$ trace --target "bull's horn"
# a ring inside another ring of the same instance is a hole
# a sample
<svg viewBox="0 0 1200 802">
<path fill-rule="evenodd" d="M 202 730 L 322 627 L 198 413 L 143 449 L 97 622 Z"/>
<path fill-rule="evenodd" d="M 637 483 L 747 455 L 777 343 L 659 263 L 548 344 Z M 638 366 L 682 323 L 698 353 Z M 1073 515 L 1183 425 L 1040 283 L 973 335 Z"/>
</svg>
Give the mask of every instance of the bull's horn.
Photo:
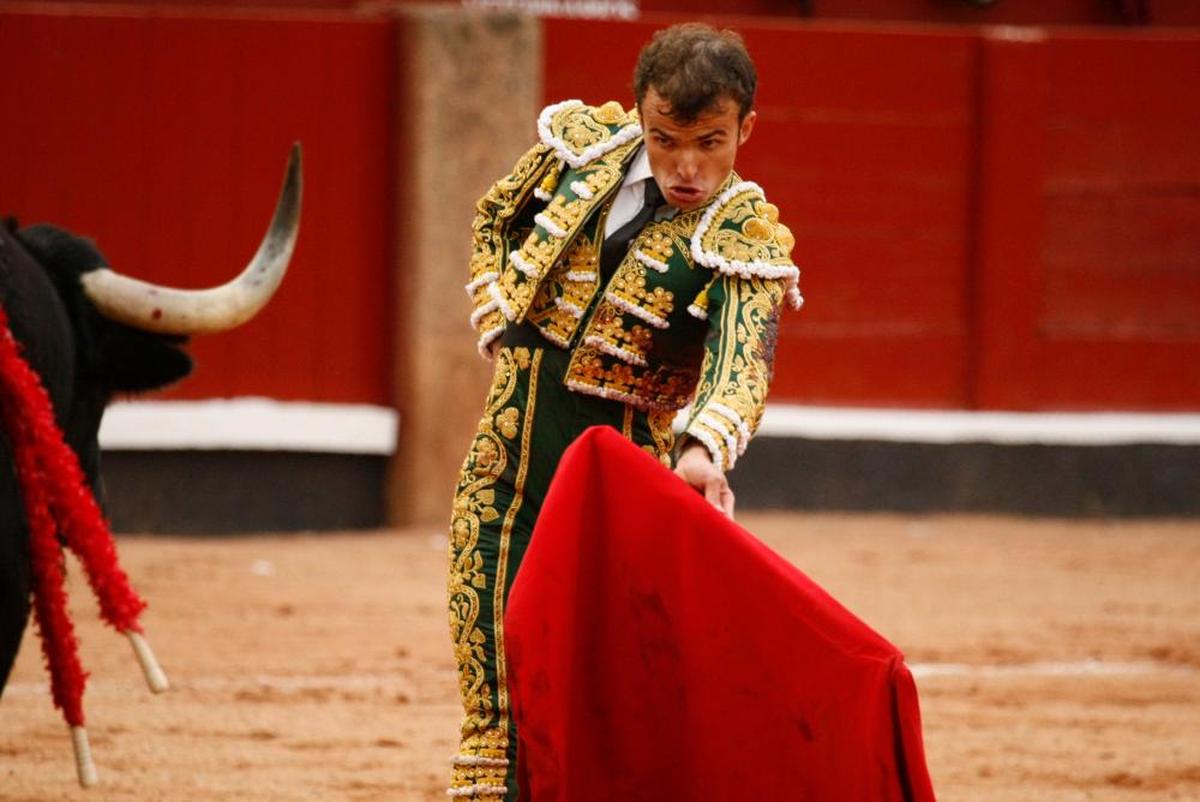
<svg viewBox="0 0 1200 802">
<path fill-rule="evenodd" d="M 270 226 L 253 259 L 240 275 L 222 286 L 203 290 L 184 290 L 160 286 L 122 275 L 105 267 L 83 274 L 82 281 L 85 293 L 103 316 L 138 329 L 163 334 L 203 334 L 231 329 L 248 321 L 269 301 L 283 278 L 296 241 L 301 209 L 302 177 L 300 144 L 296 143 L 292 148 L 283 185 Z"/>
</svg>

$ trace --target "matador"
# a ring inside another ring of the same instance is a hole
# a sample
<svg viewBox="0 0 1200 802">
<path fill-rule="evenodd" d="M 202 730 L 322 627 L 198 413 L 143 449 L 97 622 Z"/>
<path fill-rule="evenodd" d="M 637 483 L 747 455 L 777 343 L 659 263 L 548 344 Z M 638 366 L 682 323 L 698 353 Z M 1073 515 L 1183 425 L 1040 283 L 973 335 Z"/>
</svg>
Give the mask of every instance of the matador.
<svg viewBox="0 0 1200 802">
<path fill-rule="evenodd" d="M 654 456 L 731 515 L 734 501 L 725 479 L 759 425 L 770 380 L 778 319 L 785 302 L 799 309 L 798 272 L 791 259 L 793 237 L 760 187 L 733 172 L 735 157 L 754 127 L 755 68 L 738 34 L 687 23 L 658 32 L 640 54 L 634 78 L 635 108 L 627 110 L 616 101 L 594 107 L 573 99 L 544 108 L 537 121 L 538 141 L 477 204 L 468 291 L 480 353 L 495 364 L 484 413 L 457 482 L 451 525 L 449 585 L 450 625 L 465 713 L 449 791 L 450 797 L 509 802 L 517 799 L 517 734 L 510 714 L 504 650 L 503 607 L 560 457 L 568 445 L 589 426 L 608 425 Z"/>
</svg>

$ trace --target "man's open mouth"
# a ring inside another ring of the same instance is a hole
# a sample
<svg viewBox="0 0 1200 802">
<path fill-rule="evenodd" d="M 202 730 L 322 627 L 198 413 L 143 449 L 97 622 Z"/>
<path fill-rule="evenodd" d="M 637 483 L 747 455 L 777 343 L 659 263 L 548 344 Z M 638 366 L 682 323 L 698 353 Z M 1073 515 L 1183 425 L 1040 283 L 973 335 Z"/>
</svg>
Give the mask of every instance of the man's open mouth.
<svg viewBox="0 0 1200 802">
<path fill-rule="evenodd" d="M 668 200 L 672 201 L 674 205 L 694 203 L 702 199 L 702 194 L 701 190 L 695 187 L 687 186 L 675 186 L 669 188 L 667 194 Z"/>
</svg>

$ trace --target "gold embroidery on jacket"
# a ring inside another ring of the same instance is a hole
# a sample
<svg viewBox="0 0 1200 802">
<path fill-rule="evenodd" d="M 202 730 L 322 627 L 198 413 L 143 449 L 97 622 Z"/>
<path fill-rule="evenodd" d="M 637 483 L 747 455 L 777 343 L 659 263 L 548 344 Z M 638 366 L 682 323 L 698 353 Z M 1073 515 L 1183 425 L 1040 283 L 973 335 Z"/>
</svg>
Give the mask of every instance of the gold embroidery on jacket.
<svg viewBox="0 0 1200 802">
<path fill-rule="evenodd" d="M 501 271 L 507 260 L 508 240 L 503 233 L 510 220 L 516 215 L 532 195 L 532 189 L 552 168 L 555 160 L 547 158 L 549 147 L 539 144 L 527 151 L 518 161 L 509 175 L 496 182 L 476 205 L 476 213 L 472 224 L 473 238 L 473 250 L 469 261 L 470 277 L 472 281 L 487 273 Z M 473 294 L 475 308 L 489 301 L 485 284 L 477 288 Z"/>
<path fill-rule="evenodd" d="M 590 211 L 590 204 L 580 198 L 568 200 L 561 194 L 556 194 L 542 213 L 557 227 L 566 231 L 571 231 L 583 220 L 585 213 Z"/>
<path fill-rule="evenodd" d="M 572 339 L 599 286 L 599 244 L 585 233 L 580 233 L 567 253 L 555 266 L 543 283 L 530 307 L 527 319 L 539 327 L 550 341 L 564 347 Z"/>
<path fill-rule="evenodd" d="M 519 254 L 542 275 L 553 263 L 560 253 L 559 244 L 552 238 L 542 239 L 536 229 L 527 236 Z"/>
<path fill-rule="evenodd" d="M 604 304 L 593 317 L 588 331 L 611 346 L 621 349 L 636 358 L 644 361 L 651 347 L 653 339 L 650 329 L 640 323 L 635 323 L 627 328 L 625 318 L 611 304 Z"/>
<path fill-rule="evenodd" d="M 701 246 L 703 250 L 719 254 L 727 260 L 749 264 L 754 263 L 785 266 L 791 266 L 790 252 L 795 241 L 791 231 L 778 220 L 778 208 L 767 202 L 754 190 L 748 190 L 723 206 L 702 238 Z"/>
<path fill-rule="evenodd" d="M 658 321 L 657 328 L 666 328 L 666 321 L 673 309 L 674 293 L 661 286 L 648 286 L 647 277 L 647 267 L 637 262 L 623 264 L 621 269 L 614 275 L 609 291 L 626 303 L 645 312 L 648 320 Z"/>
<path fill-rule="evenodd" d="M 757 430 L 765 404 L 772 368 L 774 341 L 785 285 L 780 280 L 723 276 L 719 282 L 724 295 L 719 312 L 718 338 L 709 342 L 701 370 L 701 376 L 688 429 L 700 425 L 711 431 L 711 424 L 698 423 L 697 418 L 705 413 L 707 404 L 715 402 L 737 414 L 746 428 L 743 436 L 723 414 L 708 415 L 708 420 L 727 422 L 728 428 L 713 443 L 722 451 L 723 465 L 730 466 L 726 436 L 743 444 Z"/>
<path fill-rule="evenodd" d="M 517 251 L 517 256 L 530 268 L 528 272 L 510 267 L 501 273 L 498 288 L 509 304 L 517 320 L 522 320 L 529 311 L 539 285 L 567 248 L 571 246 L 594 210 L 608 201 L 623 180 L 622 163 L 641 141 L 636 139 L 612 150 L 576 171 L 577 179 L 568 182 L 565 175 L 545 212 L 545 219 L 559 231 L 553 233 L 540 224 L 534 228 Z M 577 180 L 585 181 L 593 195 L 586 199 L 576 195 L 570 186 Z"/>
<path fill-rule="evenodd" d="M 649 229 L 639 240 L 637 246 L 644 254 L 663 263 L 668 262 L 675 251 L 675 239 L 671 236 L 671 229 L 676 226 L 660 226 Z"/>
<path fill-rule="evenodd" d="M 606 125 L 620 125 L 629 121 L 631 114 L 625 111 L 619 102 L 615 101 L 609 101 L 596 109 L 593 116 L 599 122 Z"/>
<path fill-rule="evenodd" d="M 575 347 L 567 372 L 567 386 L 575 391 L 621 401 L 643 410 L 661 409 L 673 411 L 683 407 L 690 401 L 696 378 L 695 369 L 670 367 L 664 365 L 653 368 L 634 367 L 602 352 L 595 346 L 584 342 Z"/>
<path fill-rule="evenodd" d="M 609 141 L 613 136 L 607 124 L 607 120 L 598 120 L 599 114 L 596 119 L 583 114 L 573 114 L 553 121 L 551 127 L 552 133 L 567 143 L 578 153 L 598 144 Z"/>
</svg>

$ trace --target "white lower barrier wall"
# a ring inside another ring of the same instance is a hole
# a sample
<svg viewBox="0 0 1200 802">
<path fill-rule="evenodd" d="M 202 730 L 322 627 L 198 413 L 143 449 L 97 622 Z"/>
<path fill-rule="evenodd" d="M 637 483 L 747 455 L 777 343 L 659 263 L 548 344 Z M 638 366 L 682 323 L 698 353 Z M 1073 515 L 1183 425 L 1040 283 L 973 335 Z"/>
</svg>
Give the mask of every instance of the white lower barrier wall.
<svg viewBox="0 0 1200 802">
<path fill-rule="evenodd" d="M 99 433 L 101 448 L 108 450 L 144 451 L 172 450 L 286 451 L 375 455 L 391 455 L 395 450 L 399 421 L 397 412 L 391 408 L 369 405 L 280 401 L 264 398 L 246 397 L 192 401 L 126 401 L 113 404 L 106 412 Z"/>
<path fill-rule="evenodd" d="M 302 402 L 246 397 L 192 401 L 122 401 L 109 407 L 100 430 L 101 446 L 111 450 L 268 450 L 387 455 L 394 453 L 400 418 L 394 409 L 373 405 Z M 1047 412 L 995 412 L 827 407 L 769 404 L 758 432 L 759 436 L 827 440 L 867 440 L 888 442 L 1077 445 L 1114 445 L 1138 443 L 1200 445 L 1200 413 Z"/>
<path fill-rule="evenodd" d="M 976 412 L 972 411 L 815 407 L 779 404 L 768 405 L 758 432 L 759 436 L 829 440 L 861 440 L 920 443 L 988 443 L 1008 445 L 1119 445 L 1141 443 L 1188 445 L 1200 444 L 1200 414 L 1180 413 L 1066 412 Z"/>
</svg>

